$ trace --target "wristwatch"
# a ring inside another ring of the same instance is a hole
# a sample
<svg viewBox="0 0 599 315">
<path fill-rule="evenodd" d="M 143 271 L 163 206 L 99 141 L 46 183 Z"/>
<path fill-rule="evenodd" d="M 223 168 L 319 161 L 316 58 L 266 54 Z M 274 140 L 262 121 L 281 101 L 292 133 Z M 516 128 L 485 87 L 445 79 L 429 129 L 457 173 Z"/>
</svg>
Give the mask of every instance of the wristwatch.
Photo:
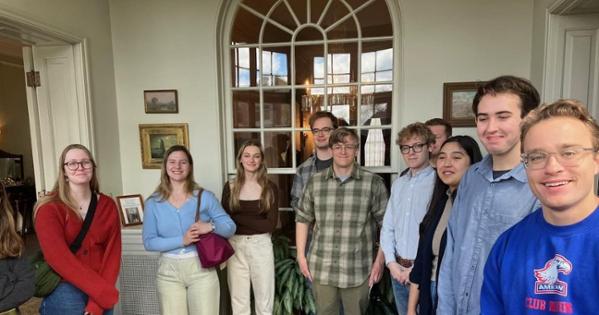
<svg viewBox="0 0 599 315">
<path fill-rule="evenodd" d="M 216 227 L 214 223 L 214 222 L 211 221 L 210 224 L 212 228 L 212 231 L 215 231 Z"/>
</svg>

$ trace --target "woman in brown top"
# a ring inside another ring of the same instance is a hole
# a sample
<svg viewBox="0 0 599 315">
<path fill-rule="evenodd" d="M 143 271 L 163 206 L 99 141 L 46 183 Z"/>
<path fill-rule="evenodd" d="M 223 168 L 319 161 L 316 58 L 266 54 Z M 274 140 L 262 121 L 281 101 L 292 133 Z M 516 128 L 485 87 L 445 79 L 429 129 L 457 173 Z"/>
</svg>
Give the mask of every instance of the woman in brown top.
<svg viewBox="0 0 599 315">
<path fill-rule="evenodd" d="M 259 143 L 251 140 L 242 145 L 237 155 L 236 165 L 237 171 L 236 178 L 226 183 L 224 187 L 221 201 L 224 209 L 231 217 L 237 226 L 236 234 L 229 239 L 235 250 L 235 255 L 228 260 L 227 266 L 232 308 L 233 314 L 240 315 L 251 314 L 250 287 L 253 289 L 256 315 L 267 314 L 272 314 L 275 288 L 274 259 L 271 237 L 271 233 L 275 230 L 278 220 L 278 211 L 277 188 L 275 184 L 268 180 L 266 167 L 264 163 L 264 154 Z"/>
</svg>

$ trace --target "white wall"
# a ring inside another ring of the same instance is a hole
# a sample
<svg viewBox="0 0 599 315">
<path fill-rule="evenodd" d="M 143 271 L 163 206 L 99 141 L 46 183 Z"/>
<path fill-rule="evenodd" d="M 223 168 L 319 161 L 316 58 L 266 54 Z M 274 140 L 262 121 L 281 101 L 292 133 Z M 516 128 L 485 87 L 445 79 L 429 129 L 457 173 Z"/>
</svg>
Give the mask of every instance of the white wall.
<svg viewBox="0 0 599 315">
<path fill-rule="evenodd" d="M 189 123 L 190 150 L 194 158 L 194 169 L 196 180 L 204 187 L 220 195 L 223 174 L 221 167 L 218 90 L 216 56 L 216 27 L 219 1 L 170 0 L 110 0 L 110 6 L 113 40 L 120 137 L 120 154 L 122 166 L 124 193 L 140 193 L 146 198 L 159 183 L 160 170 L 142 170 L 138 125 L 144 123 Z M 178 89 L 179 114 L 144 114 L 143 91 L 152 89 Z"/>
<path fill-rule="evenodd" d="M 502 74 L 510 74 L 529 78 L 531 65 L 531 53 L 533 2 L 518 0 L 488 0 L 484 1 L 462 0 L 443 1 L 421 0 L 400 0 L 403 45 L 402 56 L 404 73 L 402 79 L 403 91 L 400 117 L 402 126 L 415 121 L 422 121 L 432 117 L 442 117 L 443 82 L 488 80 Z M 454 134 L 468 134 L 478 140 L 474 128 L 455 128 Z"/>
<path fill-rule="evenodd" d="M 50 1 L 36 0 L 3 0 L 0 4 L 0 9 L 16 14 L 22 17 L 54 28 L 81 38 L 86 38 L 88 42 L 88 59 L 95 131 L 95 157 L 99 164 L 99 175 L 102 191 L 114 194 L 120 194 L 122 188 L 119 149 L 119 134 L 117 117 L 110 24 L 108 2 L 104 0 L 54 0 Z"/>
</svg>

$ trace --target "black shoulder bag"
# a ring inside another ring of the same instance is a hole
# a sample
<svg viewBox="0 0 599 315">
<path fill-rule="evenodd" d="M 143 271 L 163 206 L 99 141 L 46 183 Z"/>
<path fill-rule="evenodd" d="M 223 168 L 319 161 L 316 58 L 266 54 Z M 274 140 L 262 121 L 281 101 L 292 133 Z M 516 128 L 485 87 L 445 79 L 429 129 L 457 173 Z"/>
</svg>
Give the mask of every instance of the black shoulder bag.
<svg viewBox="0 0 599 315">
<path fill-rule="evenodd" d="M 48 295 L 59 285 L 61 278 L 47 263 L 44 258 L 41 249 L 32 258 L 31 263 L 35 271 L 35 291 L 34 296 L 39 297 L 44 297 Z M 72 253 L 76 253 L 80 248 L 85 237 L 91 225 L 95 212 L 97 204 L 97 195 L 93 192 L 88 210 L 81 229 L 75 240 L 71 243 L 69 247 Z"/>
</svg>

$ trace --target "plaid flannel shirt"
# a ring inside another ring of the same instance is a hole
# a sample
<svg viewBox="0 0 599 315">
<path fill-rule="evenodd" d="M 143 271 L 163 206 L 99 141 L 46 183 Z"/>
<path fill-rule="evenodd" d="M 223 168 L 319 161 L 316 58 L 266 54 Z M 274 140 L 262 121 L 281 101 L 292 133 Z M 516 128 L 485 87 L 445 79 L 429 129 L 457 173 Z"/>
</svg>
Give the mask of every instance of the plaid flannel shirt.
<svg viewBox="0 0 599 315">
<path fill-rule="evenodd" d="M 306 185 L 309 179 L 313 174 L 317 172 L 316 165 L 316 155 L 314 154 L 297 167 L 296 174 L 294 177 L 293 183 L 291 191 L 291 205 L 293 209 L 297 211 L 302 196 Z"/>
<path fill-rule="evenodd" d="M 374 259 L 375 235 L 375 223 L 381 226 L 388 198 L 387 190 L 381 177 L 362 168 L 358 164 L 354 164 L 354 168 L 349 178 L 343 182 L 335 176 L 332 167 L 313 175 L 307 183 L 300 205 L 296 212 L 296 221 L 307 224 L 314 223 L 314 232 L 308 262 L 314 280 L 321 284 L 344 288 L 360 286 L 367 279 Z"/>
</svg>

